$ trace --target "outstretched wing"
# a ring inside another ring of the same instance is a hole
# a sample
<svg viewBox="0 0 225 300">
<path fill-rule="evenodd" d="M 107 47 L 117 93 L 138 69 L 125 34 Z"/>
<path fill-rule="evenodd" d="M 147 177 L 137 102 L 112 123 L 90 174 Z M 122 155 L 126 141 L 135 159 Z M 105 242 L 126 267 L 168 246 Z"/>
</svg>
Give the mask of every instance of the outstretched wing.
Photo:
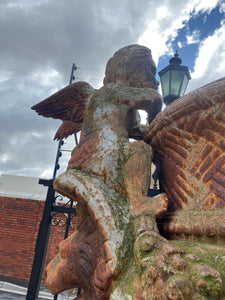
<svg viewBox="0 0 225 300">
<path fill-rule="evenodd" d="M 63 122 L 57 131 L 55 135 L 54 140 L 61 140 L 68 137 L 69 136 L 81 130 L 82 126 L 82 123 L 76 123 L 69 121 L 63 121 Z"/>
<path fill-rule="evenodd" d="M 85 82 L 81 81 L 82 82 L 77 82 L 70 85 L 62 89 L 38 104 L 34 105 L 31 109 L 35 110 L 38 114 L 47 117 L 51 117 L 56 119 L 60 119 L 64 121 L 68 121 L 78 124 L 74 128 L 78 127 L 77 131 L 79 131 L 82 123 L 85 112 L 86 101 L 89 96 L 94 90 L 92 86 Z"/>
<path fill-rule="evenodd" d="M 147 133 L 144 139 L 153 147 L 155 154 L 154 159 L 161 172 L 160 177 L 162 187 L 169 199 L 169 212 L 173 212 L 181 209 L 193 209 L 197 208 L 198 210 L 219 209 L 225 207 L 225 77 L 192 92 L 170 104 L 164 111 L 160 113 L 150 125 Z"/>
</svg>

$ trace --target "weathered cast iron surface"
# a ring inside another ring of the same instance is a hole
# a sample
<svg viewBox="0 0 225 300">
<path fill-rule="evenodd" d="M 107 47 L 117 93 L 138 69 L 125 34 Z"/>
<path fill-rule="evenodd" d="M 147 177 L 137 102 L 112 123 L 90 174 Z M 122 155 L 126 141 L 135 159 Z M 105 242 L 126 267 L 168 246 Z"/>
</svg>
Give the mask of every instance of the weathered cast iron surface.
<svg viewBox="0 0 225 300">
<path fill-rule="evenodd" d="M 137 45 L 131 45 L 118 50 L 107 64 L 103 87 L 96 91 L 83 83 L 76 83 L 89 90 L 82 94 L 79 87 L 66 88 L 33 107 L 39 114 L 59 118 L 68 123 L 65 127 L 73 122 L 70 130 L 62 128 L 60 137 L 67 136 L 83 122 L 79 145 L 74 149 L 66 172 L 55 179 L 54 186 L 57 191 L 77 202 L 78 218 L 77 231 L 60 244 L 59 254 L 48 266 L 48 286 L 53 294 L 75 287 L 81 287 L 84 293 L 76 299 L 141 299 L 225 299 L 224 197 L 224 115 L 225 83 L 224 79 L 197 90 L 178 100 L 161 113 L 162 99 L 156 90 L 155 67 L 149 48 Z M 147 196 L 150 183 L 152 158 L 159 169 L 162 194 L 151 198 Z M 142 109 L 147 112 L 150 125 L 140 125 L 137 109 Z M 139 140 L 131 143 L 129 137 Z M 78 99 L 82 99 L 82 104 L 78 104 Z M 73 98 L 75 103 L 71 104 Z"/>
<path fill-rule="evenodd" d="M 181 98 L 170 105 L 156 117 L 149 127 L 144 140 L 150 143 L 153 148 L 155 153 L 154 160 L 160 171 L 160 180 L 162 189 L 167 195 L 169 200 L 168 211 L 164 219 L 159 220 L 163 223 L 161 226 L 162 231 L 168 235 L 171 239 L 187 239 L 207 241 L 224 244 L 225 242 L 225 79 L 223 78 L 196 90 Z"/>
<path fill-rule="evenodd" d="M 70 289 L 77 286 L 84 289 L 86 299 L 106 299 L 111 291 L 112 279 L 120 270 L 124 263 L 123 262 L 132 252 L 133 237 L 132 232 L 132 226 L 128 212 L 129 210 L 129 204 L 120 194 L 111 189 L 100 180 L 98 176 L 91 175 L 77 170 L 68 170 L 66 173 L 58 177 L 55 183 L 58 191 L 67 196 L 78 201 L 77 208 L 79 218 L 77 225 L 77 231 L 70 236 L 59 245 L 59 253 L 55 259 L 48 265 L 48 286 L 53 294 L 57 293 L 66 289 Z"/>
</svg>

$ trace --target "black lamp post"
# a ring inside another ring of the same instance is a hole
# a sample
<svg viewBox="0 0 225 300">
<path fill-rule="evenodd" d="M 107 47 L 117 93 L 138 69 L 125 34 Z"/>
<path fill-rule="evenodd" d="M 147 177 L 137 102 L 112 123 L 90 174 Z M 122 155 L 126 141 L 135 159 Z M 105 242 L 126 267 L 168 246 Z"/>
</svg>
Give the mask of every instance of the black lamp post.
<svg viewBox="0 0 225 300">
<path fill-rule="evenodd" d="M 169 105 L 172 102 L 178 98 L 183 96 L 185 92 L 188 82 L 191 78 L 188 67 L 186 66 L 181 66 L 182 61 L 178 56 L 178 52 L 176 51 L 173 58 L 170 59 L 170 64 L 158 73 L 159 74 L 161 83 L 162 89 L 163 98 L 165 105 Z"/>
</svg>

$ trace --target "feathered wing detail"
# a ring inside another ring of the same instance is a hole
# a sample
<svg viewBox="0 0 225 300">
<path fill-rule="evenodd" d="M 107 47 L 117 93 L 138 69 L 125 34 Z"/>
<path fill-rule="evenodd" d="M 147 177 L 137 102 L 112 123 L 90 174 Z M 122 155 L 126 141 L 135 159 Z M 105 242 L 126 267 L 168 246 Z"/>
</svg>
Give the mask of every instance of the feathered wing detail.
<svg viewBox="0 0 225 300">
<path fill-rule="evenodd" d="M 193 209 L 199 210 L 221 209 L 225 207 L 225 78 L 222 78 L 190 93 L 171 104 L 162 112 L 157 117 L 150 125 L 147 133 L 145 139 L 153 148 L 155 153 L 154 160 L 161 171 L 160 177 L 162 186 L 169 199 L 169 212 L 173 212 L 178 210 Z"/>
<path fill-rule="evenodd" d="M 82 123 L 75 123 L 71 121 L 64 121 L 61 125 L 57 131 L 55 135 L 54 140 L 61 140 L 68 137 L 69 136 L 81 130 L 82 126 Z"/>
<path fill-rule="evenodd" d="M 72 122 L 60 126 L 59 133 L 60 137 L 65 137 L 70 132 L 74 133 L 80 130 L 82 125 L 83 119 L 85 113 L 86 101 L 90 94 L 93 94 L 94 88 L 86 82 L 81 81 L 72 84 L 62 89 L 38 104 L 34 105 L 31 109 L 35 110 L 38 114 L 47 117 L 51 117 L 56 119 L 60 119 L 64 121 L 68 121 Z M 63 128 L 66 130 L 65 135 L 63 133 Z M 72 128 L 77 131 L 72 132 Z M 77 125 L 72 125 L 73 122 Z"/>
</svg>

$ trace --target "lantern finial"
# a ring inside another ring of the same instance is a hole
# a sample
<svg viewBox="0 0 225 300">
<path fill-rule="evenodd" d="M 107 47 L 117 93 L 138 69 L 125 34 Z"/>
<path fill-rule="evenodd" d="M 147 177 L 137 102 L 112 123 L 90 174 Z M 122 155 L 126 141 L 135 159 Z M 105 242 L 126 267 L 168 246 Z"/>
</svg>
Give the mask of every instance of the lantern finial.
<svg viewBox="0 0 225 300">
<path fill-rule="evenodd" d="M 179 58 L 178 51 L 177 49 L 176 52 L 174 55 L 174 57 L 169 60 L 169 63 L 172 64 L 180 65 L 182 62 L 183 61 Z"/>
</svg>

